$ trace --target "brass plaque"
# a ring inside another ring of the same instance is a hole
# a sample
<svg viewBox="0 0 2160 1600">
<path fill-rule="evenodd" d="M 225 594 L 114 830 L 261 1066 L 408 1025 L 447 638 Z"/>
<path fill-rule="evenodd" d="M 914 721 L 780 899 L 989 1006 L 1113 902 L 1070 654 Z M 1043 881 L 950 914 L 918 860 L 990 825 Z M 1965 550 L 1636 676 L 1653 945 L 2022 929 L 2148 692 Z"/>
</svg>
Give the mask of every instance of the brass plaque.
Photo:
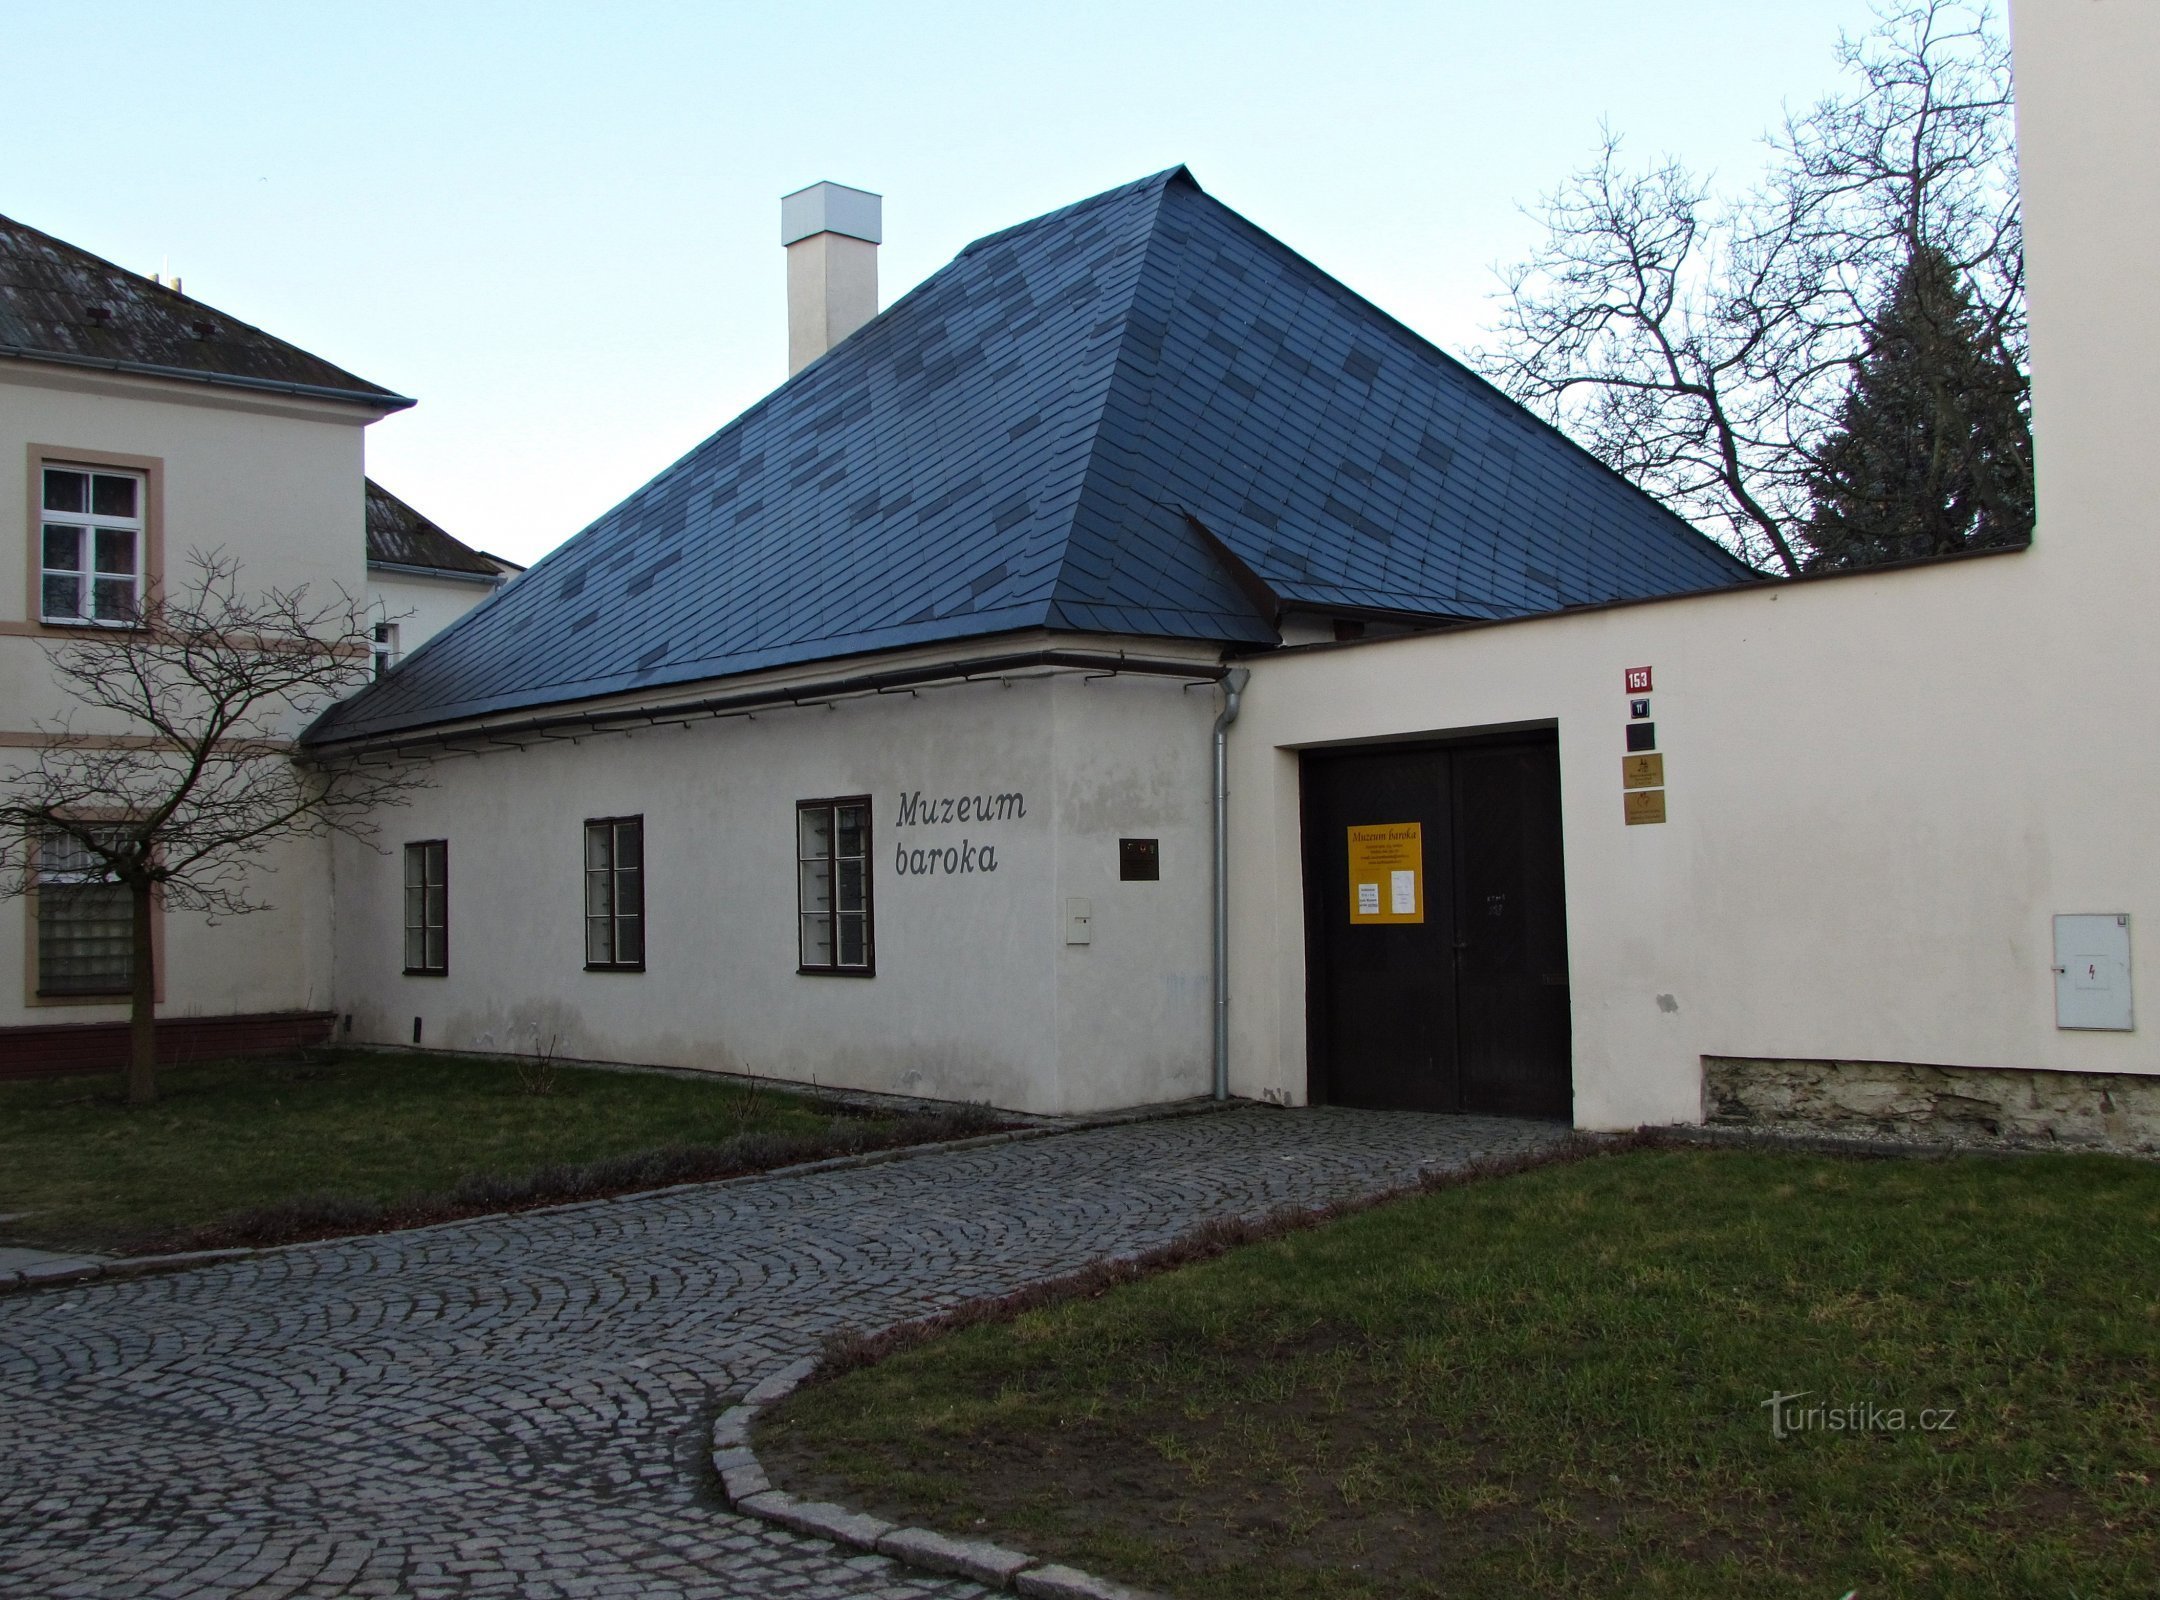
<svg viewBox="0 0 2160 1600">
<path fill-rule="evenodd" d="M 1623 756 L 1623 789 L 1630 790 L 1660 788 L 1665 785 L 1663 758 L 1661 752 Z"/>
<path fill-rule="evenodd" d="M 1626 825 L 1659 824 L 1666 822 L 1665 790 L 1660 789 L 1648 790 L 1631 790 L 1623 794 Z"/>
</svg>

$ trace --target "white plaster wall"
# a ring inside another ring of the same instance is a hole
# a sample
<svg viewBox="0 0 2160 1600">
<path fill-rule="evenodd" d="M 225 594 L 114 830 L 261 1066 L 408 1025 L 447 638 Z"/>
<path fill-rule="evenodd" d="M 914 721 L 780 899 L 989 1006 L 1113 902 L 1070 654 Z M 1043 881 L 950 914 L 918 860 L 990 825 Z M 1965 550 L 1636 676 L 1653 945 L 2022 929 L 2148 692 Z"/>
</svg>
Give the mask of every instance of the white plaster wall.
<svg viewBox="0 0 2160 1600">
<path fill-rule="evenodd" d="M 1205 694 L 1168 685 L 1017 680 L 889 695 L 434 763 L 438 787 L 386 819 L 387 857 L 347 844 L 338 852 L 338 993 L 360 1039 L 405 1044 L 417 1014 L 429 1046 L 520 1051 L 552 1038 L 562 1054 L 718 1069 L 1046 1111 L 1101 1107 L 1193 1093 L 1206 1048 L 1206 1011 L 1193 1005 L 1192 962 L 1206 963 L 1205 944 L 1166 953 L 1205 921 L 1205 885 L 1186 835 L 1194 824 L 1161 791 L 1191 775 L 1159 747 L 1213 717 Z M 794 819 L 797 800 L 860 793 L 872 796 L 876 977 L 804 976 L 795 971 Z M 582 823 L 586 817 L 643 814 L 648 865 L 648 970 L 634 974 L 582 970 Z M 1115 873 L 1115 837 L 1160 828 L 1178 879 L 1121 888 L 1200 897 L 1151 925 L 1106 891 L 1095 895 L 1111 926 L 1095 948 L 1066 952 L 1061 897 Z M 435 979 L 401 974 L 401 842 L 436 836 L 450 841 L 449 975 Z M 918 791 L 927 800 L 1017 791 L 1026 815 L 1002 822 L 901 822 L 900 795 Z M 975 858 L 978 871 L 956 876 L 899 871 L 899 853 L 935 850 Z M 1072 773 L 1058 770 L 1068 730 L 1091 740 Z M 996 850 L 995 872 L 978 869 L 983 847 Z"/>
<path fill-rule="evenodd" d="M 2135 986 L 2148 1019 L 2160 1005 L 2160 672 L 2160 518 L 2151 446 L 2160 418 L 2149 380 L 2160 346 L 2147 298 L 2160 209 L 2149 153 L 2160 146 L 2160 104 L 2148 87 L 2160 59 L 2160 9 L 2078 0 L 2027 0 L 2016 19 L 2033 322 L 2041 524 L 2031 552 L 1259 660 L 1232 743 L 1233 1083 L 1240 1093 L 1306 1090 L 1296 746 L 1552 721 L 1561 746 L 1578 1123 L 1602 1128 L 1700 1117 L 1700 1057 L 1712 1054 L 2143 1072 L 2160 1070 L 2149 1021 L 2136 1033 L 2064 1033 L 2053 1026 L 2052 914 L 2130 912 Z M 1671 821 L 1628 828 L 1620 812 L 1624 668 L 1650 664 Z"/>
<path fill-rule="evenodd" d="M 495 593 L 495 585 L 446 579 L 434 579 L 368 568 L 366 585 L 370 616 L 377 622 L 386 621 L 397 625 L 400 660 L 408 656 L 463 615 Z"/>
<path fill-rule="evenodd" d="M 1057 904 L 1058 1012 L 1057 1021 L 1059 1096 L 1062 1108 L 1075 1110 L 1166 1101 L 1207 1093 L 1212 1083 L 1212 724 L 1221 696 L 1212 683 L 1189 687 L 1168 679 L 1068 677 L 1055 685 Z M 1120 880 L 1119 839 L 1158 838 L 1161 878 L 1153 882 Z M 1086 899 L 1092 912 L 1090 944 L 1063 944 L 1066 900 Z"/>
<path fill-rule="evenodd" d="M 33 444 L 161 459 L 163 555 L 168 582 L 184 581 L 190 549 L 219 549 L 237 560 L 246 587 L 306 585 L 321 598 L 364 592 L 363 413 L 354 407 L 240 395 L 197 384 L 86 374 L 11 360 L 0 364 L 0 518 L 14 533 L 0 544 L 0 768 L 24 758 L 38 722 L 54 720 L 70 708 L 33 630 L 30 560 L 36 537 L 28 447 Z M 212 926 L 199 916 L 172 910 L 164 923 L 164 1017 L 325 1007 L 330 987 L 329 847 L 319 840 L 284 845 L 261 856 L 260 892 L 272 909 Z M 35 1005 L 29 906 L 21 900 L 0 903 L 0 972 L 19 975 L 0 982 L 0 1026 L 105 1021 L 124 1019 L 126 1005 Z M 78 713 L 73 726 L 83 732 L 140 732 Z"/>
</svg>

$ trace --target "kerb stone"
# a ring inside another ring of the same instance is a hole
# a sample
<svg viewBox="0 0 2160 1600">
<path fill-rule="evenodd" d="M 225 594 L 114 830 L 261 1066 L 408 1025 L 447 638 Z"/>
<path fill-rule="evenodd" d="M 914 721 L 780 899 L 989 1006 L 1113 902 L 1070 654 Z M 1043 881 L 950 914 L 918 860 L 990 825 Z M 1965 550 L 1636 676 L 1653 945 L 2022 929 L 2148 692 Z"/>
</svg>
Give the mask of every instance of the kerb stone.
<svg viewBox="0 0 2160 1600">
<path fill-rule="evenodd" d="M 880 1538 L 875 1546 L 879 1552 L 920 1568 L 964 1576 L 999 1588 L 1008 1587 L 1015 1575 L 1034 1561 L 1024 1553 L 989 1544 L 955 1540 L 925 1529 L 904 1527 Z"/>
<path fill-rule="evenodd" d="M 1068 1566 L 1051 1564 L 1022 1570 L 1016 1577 L 1015 1587 L 1020 1594 L 1035 1600 L 1156 1600 L 1152 1595 L 1096 1577 Z"/>
</svg>

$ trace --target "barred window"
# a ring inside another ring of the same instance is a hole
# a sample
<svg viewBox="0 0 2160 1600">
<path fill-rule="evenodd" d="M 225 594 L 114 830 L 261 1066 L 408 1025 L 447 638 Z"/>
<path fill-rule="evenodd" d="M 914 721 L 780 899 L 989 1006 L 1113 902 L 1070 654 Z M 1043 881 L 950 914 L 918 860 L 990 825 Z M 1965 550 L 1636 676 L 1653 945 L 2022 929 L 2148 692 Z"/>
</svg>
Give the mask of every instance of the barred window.
<svg viewBox="0 0 2160 1600">
<path fill-rule="evenodd" d="M 586 965 L 589 970 L 643 970 L 645 962 L 642 816 L 591 819 L 585 823 L 585 901 Z"/>
<path fill-rule="evenodd" d="M 61 830 L 48 830 L 37 841 L 37 992 L 42 998 L 129 994 L 134 970 L 130 889 L 114 880 L 97 856 L 72 836 Z"/>
<path fill-rule="evenodd" d="M 806 973 L 869 976 L 874 974 L 874 941 L 869 854 L 870 800 L 865 796 L 798 802 L 798 889 L 799 971 Z"/>
<path fill-rule="evenodd" d="M 412 975 L 444 975 L 447 971 L 447 842 L 443 840 L 410 842 L 405 846 L 404 971 Z"/>
</svg>

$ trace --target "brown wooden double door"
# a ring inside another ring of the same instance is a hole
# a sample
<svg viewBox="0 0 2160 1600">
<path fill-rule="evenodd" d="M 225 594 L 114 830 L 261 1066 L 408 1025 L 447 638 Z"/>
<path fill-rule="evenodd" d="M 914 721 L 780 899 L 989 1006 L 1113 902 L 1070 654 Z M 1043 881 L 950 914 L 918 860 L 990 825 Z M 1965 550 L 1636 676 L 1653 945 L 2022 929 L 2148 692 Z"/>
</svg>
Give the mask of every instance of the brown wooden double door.
<svg viewBox="0 0 2160 1600">
<path fill-rule="evenodd" d="M 1451 744 L 1305 753 L 1302 772 L 1307 932 L 1310 1097 L 1319 1104 L 1568 1118 L 1572 1109 L 1569 1003 L 1557 742 L 1549 733 Z M 1384 856 L 1369 853 L 1384 828 Z M 1405 869 L 1422 875 L 1413 885 L 1398 877 Z"/>
</svg>

